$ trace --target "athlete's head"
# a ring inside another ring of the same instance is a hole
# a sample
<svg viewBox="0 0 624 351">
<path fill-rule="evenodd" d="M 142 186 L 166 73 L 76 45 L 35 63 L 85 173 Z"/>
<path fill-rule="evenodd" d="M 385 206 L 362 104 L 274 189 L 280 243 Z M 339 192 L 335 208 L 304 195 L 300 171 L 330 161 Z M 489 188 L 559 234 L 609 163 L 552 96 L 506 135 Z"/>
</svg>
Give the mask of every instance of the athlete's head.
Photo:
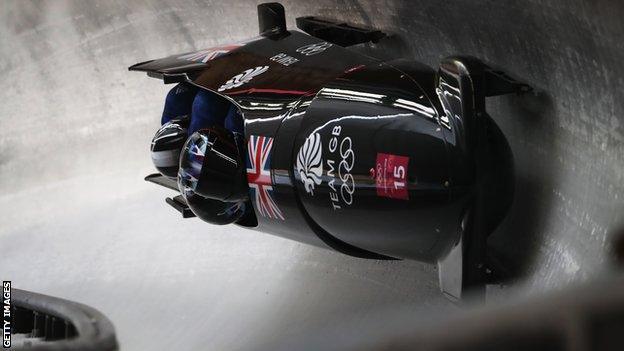
<svg viewBox="0 0 624 351">
<path fill-rule="evenodd" d="M 213 224 L 218 213 L 229 212 L 231 216 L 239 218 L 244 211 L 244 204 L 248 199 L 248 190 L 246 178 L 246 168 L 242 161 L 240 144 L 232 132 L 228 131 L 221 127 L 216 126 L 200 130 L 189 137 L 184 146 L 180 158 L 178 178 L 178 186 L 190 207 L 197 216 Z M 207 214 L 212 210 L 217 210 L 217 213 Z M 216 222 L 221 223 L 222 218 Z"/>
<path fill-rule="evenodd" d="M 248 199 L 248 191 L 246 177 L 246 168 L 242 160 L 240 144 L 233 133 L 221 127 L 215 126 L 194 133 L 188 139 L 184 145 L 181 155 L 178 179 L 179 186 L 181 191 L 186 188 L 193 190 L 198 195 L 226 202 L 232 202 Z"/>
<path fill-rule="evenodd" d="M 161 174 L 167 177 L 174 179 L 177 177 L 179 164 L 180 154 L 185 142 L 188 137 L 188 129 L 190 118 L 187 116 L 182 116 L 171 120 L 160 127 L 153 139 L 151 145 L 151 157 L 154 165 Z"/>
<path fill-rule="evenodd" d="M 183 194 L 187 204 L 193 213 L 199 218 L 208 223 L 219 225 L 231 224 L 237 221 L 245 214 L 246 206 L 246 201 L 230 202 L 225 202 L 204 197 L 196 194 L 191 189 L 187 189 Z"/>
</svg>

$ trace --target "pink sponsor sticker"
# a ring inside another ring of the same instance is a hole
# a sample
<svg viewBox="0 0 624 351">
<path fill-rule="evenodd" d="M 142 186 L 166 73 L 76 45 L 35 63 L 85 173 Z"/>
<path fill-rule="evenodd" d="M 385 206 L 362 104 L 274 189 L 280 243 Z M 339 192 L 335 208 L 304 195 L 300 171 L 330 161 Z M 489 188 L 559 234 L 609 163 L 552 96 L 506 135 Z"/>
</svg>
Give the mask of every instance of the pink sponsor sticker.
<svg viewBox="0 0 624 351">
<path fill-rule="evenodd" d="M 409 200 L 409 196 L 407 188 L 407 174 L 409 161 L 409 157 L 382 153 L 377 153 L 375 173 L 377 196 L 396 199 Z"/>
</svg>

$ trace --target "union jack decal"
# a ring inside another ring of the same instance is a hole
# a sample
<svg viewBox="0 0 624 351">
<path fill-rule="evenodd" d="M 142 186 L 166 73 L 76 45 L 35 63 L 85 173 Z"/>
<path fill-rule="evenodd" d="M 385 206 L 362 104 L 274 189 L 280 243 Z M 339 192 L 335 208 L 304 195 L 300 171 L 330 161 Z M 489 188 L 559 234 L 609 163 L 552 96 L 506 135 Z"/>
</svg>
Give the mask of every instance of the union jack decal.
<svg viewBox="0 0 624 351">
<path fill-rule="evenodd" d="M 247 160 L 247 177 L 252 199 L 253 199 L 257 212 L 264 217 L 276 219 L 284 220 L 284 216 L 273 198 L 273 186 L 271 176 L 270 166 L 273 138 L 262 136 L 257 136 L 251 135 L 248 141 Z"/>
<path fill-rule="evenodd" d="M 226 54 L 231 51 L 243 46 L 238 44 L 233 44 L 235 45 L 230 45 L 201 50 L 178 57 L 178 59 L 187 60 L 195 62 L 200 62 L 205 63 Z"/>
</svg>

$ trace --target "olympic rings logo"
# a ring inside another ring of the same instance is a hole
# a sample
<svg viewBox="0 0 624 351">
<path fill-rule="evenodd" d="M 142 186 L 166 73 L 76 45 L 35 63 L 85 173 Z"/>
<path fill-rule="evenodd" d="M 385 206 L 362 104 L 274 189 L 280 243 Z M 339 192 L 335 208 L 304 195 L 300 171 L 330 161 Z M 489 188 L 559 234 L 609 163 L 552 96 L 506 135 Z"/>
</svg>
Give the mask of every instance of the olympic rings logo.
<svg viewBox="0 0 624 351">
<path fill-rule="evenodd" d="M 323 52 L 329 48 L 333 46 L 333 44 L 326 42 L 320 42 L 322 43 L 317 43 L 304 46 L 297 49 L 296 52 L 306 56 L 312 56 Z"/>
<path fill-rule="evenodd" d="M 338 171 L 338 175 L 342 182 L 340 189 L 342 199 L 347 205 L 351 205 L 353 202 L 353 196 L 355 189 L 355 183 L 352 174 L 350 173 L 353 168 L 355 159 L 354 152 L 352 148 L 352 141 L 350 137 L 345 137 L 340 144 L 340 155 L 342 159 L 339 164 Z"/>
</svg>

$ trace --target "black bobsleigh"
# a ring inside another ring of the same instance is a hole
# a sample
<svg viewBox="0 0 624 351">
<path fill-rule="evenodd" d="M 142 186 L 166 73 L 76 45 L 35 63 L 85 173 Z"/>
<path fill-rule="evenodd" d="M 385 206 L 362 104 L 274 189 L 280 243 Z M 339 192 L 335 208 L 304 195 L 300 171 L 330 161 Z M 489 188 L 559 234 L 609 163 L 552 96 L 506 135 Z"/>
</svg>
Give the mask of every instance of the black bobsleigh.
<svg viewBox="0 0 624 351">
<path fill-rule="evenodd" d="M 244 118 L 245 155 L 240 155 L 245 169 L 251 208 L 236 224 L 298 241 L 332 249 L 353 256 L 378 259 L 412 259 L 439 264 L 441 290 L 451 298 L 459 299 L 468 288 L 483 292 L 485 284 L 496 278 L 487 256 L 486 239 L 506 214 L 513 196 L 514 184 L 513 158 L 505 137 L 485 111 L 485 97 L 522 92 L 530 88 L 470 57 L 453 57 L 443 60 L 437 71 L 415 61 L 399 60 L 384 62 L 359 54 L 344 47 L 381 39 L 383 33 L 310 17 L 299 18 L 296 23 L 304 32 L 286 30 L 283 6 L 272 3 L 259 5 L 260 36 L 247 41 L 136 64 L 129 70 L 142 71 L 167 83 L 186 82 L 224 97 L 236 105 Z M 194 215 L 180 195 L 166 200 L 187 217 Z M 157 174 L 146 178 L 150 181 L 175 189 L 175 183 Z"/>
</svg>

